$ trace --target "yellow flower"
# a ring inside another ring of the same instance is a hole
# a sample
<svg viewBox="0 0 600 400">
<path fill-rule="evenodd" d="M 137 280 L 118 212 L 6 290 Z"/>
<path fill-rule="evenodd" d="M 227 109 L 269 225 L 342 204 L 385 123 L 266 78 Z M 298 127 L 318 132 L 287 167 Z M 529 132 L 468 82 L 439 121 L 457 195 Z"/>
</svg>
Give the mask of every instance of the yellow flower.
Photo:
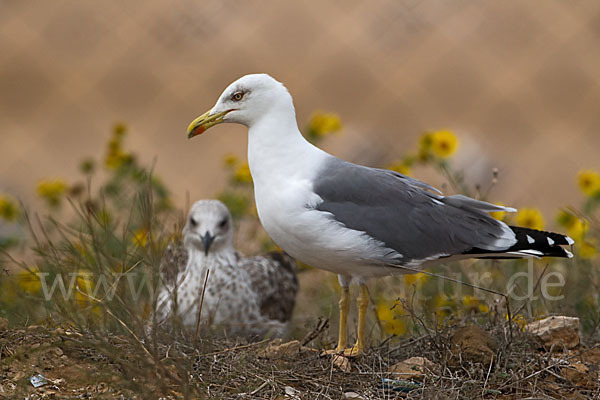
<svg viewBox="0 0 600 400">
<path fill-rule="evenodd" d="M 568 233 L 571 238 L 576 242 L 582 242 L 589 228 L 589 224 L 587 221 L 577 217 L 568 229 Z"/>
<path fill-rule="evenodd" d="M 137 246 L 138 247 L 144 247 L 147 245 L 148 241 L 148 231 L 145 229 L 141 228 L 141 229 L 136 230 L 132 239 L 133 244 Z"/>
<path fill-rule="evenodd" d="M 577 181 L 580 188 L 586 196 L 593 196 L 600 193 L 600 175 L 598 172 L 591 170 L 580 170 L 577 175 Z"/>
<path fill-rule="evenodd" d="M 489 214 L 494 218 L 500 221 L 503 221 L 505 217 L 506 213 L 505 211 L 496 211 L 494 212 L 490 212 Z M 498 202 L 493 204 L 500 206 L 504 206 L 506 205 L 500 202 Z"/>
<path fill-rule="evenodd" d="M 16 202 L 11 198 L 7 196 L 0 195 L 0 218 L 1 218 L 8 222 L 12 222 L 18 218 L 20 214 L 19 208 Z"/>
<path fill-rule="evenodd" d="M 413 286 L 414 285 L 418 287 L 422 286 L 429 278 L 429 275 L 428 275 L 424 273 L 419 273 L 415 274 L 410 274 L 404 275 L 404 279 L 405 285 L 409 286 Z"/>
<path fill-rule="evenodd" d="M 332 113 L 326 113 L 319 111 L 317 111 L 310 116 L 308 131 L 309 129 L 309 136 L 313 138 L 319 138 L 331 133 L 341 130 L 342 126 L 341 120 L 338 114 Z"/>
<path fill-rule="evenodd" d="M 31 294 L 36 294 L 41 288 L 41 282 L 37 273 L 38 272 L 37 268 L 34 268 L 30 270 L 23 270 L 19 272 L 16 276 L 17 285 L 21 291 Z"/>
<path fill-rule="evenodd" d="M 107 168 L 112 169 L 117 169 L 124 165 L 124 164 L 131 163 L 134 159 L 133 155 L 122 150 L 122 139 L 126 132 L 126 126 L 123 124 L 116 124 L 113 131 L 113 136 L 107 144 L 107 153 L 104 161 Z"/>
<path fill-rule="evenodd" d="M 437 156 L 441 158 L 445 158 L 449 157 L 454 154 L 458 146 L 458 140 L 456 136 L 450 131 L 446 130 L 441 130 L 433 133 L 431 137 L 431 149 L 433 153 Z"/>
<path fill-rule="evenodd" d="M 598 250 L 594 242 L 590 241 L 582 241 L 580 247 L 579 252 L 579 256 L 584 259 L 594 259 L 596 258 L 598 254 Z"/>
<path fill-rule="evenodd" d="M 469 295 L 467 295 L 462 298 L 462 303 L 466 310 L 470 312 L 477 312 L 484 313 L 489 311 L 489 307 L 476 297 Z"/>
<path fill-rule="evenodd" d="M 234 175 L 233 177 L 234 181 L 242 183 L 252 183 L 252 178 L 248 163 L 243 163 L 235 170 Z"/>
<path fill-rule="evenodd" d="M 516 314 L 518 315 L 512 315 L 512 322 L 516 324 L 522 332 L 527 324 L 527 323 L 526 319 L 520 314 Z M 509 319 L 507 314 L 505 314 L 505 318 L 508 322 Z"/>
<path fill-rule="evenodd" d="M 65 181 L 60 179 L 55 179 L 53 180 L 43 180 L 38 183 L 37 187 L 37 191 L 38 195 L 47 201 L 50 206 L 58 206 L 60 202 L 68 187 Z"/>
<path fill-rule="evenodd" d="M 542 215 L 540 211 L 536 209 L 530 208 L 523 208 L 516 214 L 516 221 L 517 225 L 527 228 L 531 229 L 542 230 L 544 227 L 544 220 Z"/>
<path fill-rule="evenodd" d="M 239 160 L 237 156 L 233 154 L 228 154 L 224 156 L 223 161 L 226 167 L 228 167 L 232 168 L 236 166 L 238 164 Z"/>
<path fill-rule="evenodd" d="M 383 329 L 387 334 L 394 335 L 401 335 L 406 333 L 406 324 L 404 318 L 402 318 L 403 310 L 399 303 L 381 302 L 376 307 L 377 316 L 381 324 Z"/>
<path fill-rule="evenodd" d="M 130 163 L 133 159 L 132 155 L 118 149 L 116 150 L 109 150 L 109 151 L 105 159 L 105 166 L 110 169 L 117 169 L 125 164 Z"/>
<path fill-rule="evenodd" d="M 404 175 L 410 175 L 410 166 L 406 163 L 403 161 L 397 161 L 387 166 L 386 168 Z"/>
<path fill-rule="evenodd" d="M 441 324 L 444 320 L 446 318 L 451 315 L 455 307 L 455 303 L 452 299 L 447 296 L 442 294 L 443 295 L 436 295 L 433 300 L 433 308 L 438 320 L 438 324 Z"/>
</svg>

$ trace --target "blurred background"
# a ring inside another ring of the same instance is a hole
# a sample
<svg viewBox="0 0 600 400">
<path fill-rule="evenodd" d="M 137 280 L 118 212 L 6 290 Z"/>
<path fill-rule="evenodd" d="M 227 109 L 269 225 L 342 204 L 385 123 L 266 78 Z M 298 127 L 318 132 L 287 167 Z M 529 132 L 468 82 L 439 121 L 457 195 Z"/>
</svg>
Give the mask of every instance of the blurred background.
<svg viewBox="0 0 600 400">
<path fill-rule="evenodd" d="M 192 199 L 215 196 L 227 183 L 222 157 L 231 153 L 245 160 L 246 128 L 225 124 L 190 142 L 185 136 L 189 121 L 211 107 L 227 84 L 247 73 L 268 72 L 286 85 L 294 96 L 299 123 L 304 124 L 316 109 L 338 113 L 344 126 L 339 135 L 330 136 L 320 145 L 341 158 L 382 167 L 415 146 L 423 131 L 445 129 L 453 131 L 460 140 L 454 162 L 469 175 L 469 182 L 489 182 L 493 166 L 499 168 L 500 178 L 492 199 L 519 206 L 534 205 L 549 213 L 581 199 L 574 177 L 581 168 L 598 168 L 600 111 L 600 1 L 422 1 L 418 0 L 302 2 L 177 1 L 87 2 L 68 0 L 33 2 L 6 0 L 0 3 L 0 191 L 32 203 L 35 197 L 35 181 L 57 177 L 69 180 L 79 175 L 77 167 L 85 156 L 101 157 L 115 121 L 129 126 L 128 147 L 159 174 L 171 189 L 175 206 L 183 207 L 187 191 Z M 412 175 L 440 186 L 443 178 L 416 170 Z"/>
</svg>

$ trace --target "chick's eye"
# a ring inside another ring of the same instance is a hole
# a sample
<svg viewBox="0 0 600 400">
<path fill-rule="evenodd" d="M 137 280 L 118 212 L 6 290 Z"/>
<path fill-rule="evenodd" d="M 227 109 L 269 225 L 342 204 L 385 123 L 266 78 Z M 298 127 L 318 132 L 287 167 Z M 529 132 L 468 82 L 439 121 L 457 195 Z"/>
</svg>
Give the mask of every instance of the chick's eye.
<svg viewBox="0 0 600 400">
<path fill-rule="evenodd" d="M 244 94 L 243 92 L 239 91 L 233 94 L 231 98 L 234 101 L 239 101 L 243 98 Z"/>
<path fill-rule="evenodd" d="M 196 227 L 198 224 L 198 223 L 194 218 L 190 218 L 190 224 L 192 227 Z"/>
<path fill-rule="evenodd" d="M 226 219 L 222 219 L 224 220 L 220 221 L 219 226 L 221 228 L 225 228 L 227 226 L 228 220 Z"/>
</svg>

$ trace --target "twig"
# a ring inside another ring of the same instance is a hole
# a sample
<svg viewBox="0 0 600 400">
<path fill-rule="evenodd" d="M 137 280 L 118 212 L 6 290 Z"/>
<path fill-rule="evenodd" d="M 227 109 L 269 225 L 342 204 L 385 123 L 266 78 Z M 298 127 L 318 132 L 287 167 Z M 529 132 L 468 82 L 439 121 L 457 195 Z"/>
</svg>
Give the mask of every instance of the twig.
<svg viewBox="0 0 600 400">
<path fill-rule="evenodd" d="M 305 335 L 301 342 L 301 346 L 305 346 L 310 342 L 316 338 L 328 327 L 329 319 L 327 318 L 319 317 L 318 321 L 315 327 L 312 331 Z"/>
<path fill-rule="evenodd" d="M 251 396 L 255 395 L 257 393 L 265 387 L 265 386 L 269 384 L 269 381 L 267 380 L 265 380 L 261 385 L 251 392 L 248 394 Z"/>
<path fill-rule="evenodd" d="M 236 346 L 222 350 L 210 353 L 202 354 L 200 355 L 203 356 L 211 356 L 221 354 L 232 351 L 244 349 L 256 346 L 267 342 L 271 340 L 269 339 L 268 339 L 261 340 L 263 341 L 248 344 L 246 345 Z"/>
<path fill-rule="evenodd" d="M 137 336 L 121 319 L 116 316 L 107 308 L 106 307 L 106 312 L 118 321 L 132 336 L 138 343 L 144 351 L 149 357 L 151 364 L 154 364 L 154 360 L 152 355 L 143 343 Z"/>
<path fill-rule="evenodd" d="M 119 282 L 122 276 L 126 275 L 135 268 L 139 265 L 141 264 L 142 260 L 140 260 L 137 262 L 130 268 L 124 273 L 118 275 L 116 279 L 112 284 L 107 292 L 101 299 L 102 301 L 112 292 L 114 288 Z"/>
<path fill-rule="evenodd" d="M 509 326 L 509 330 L 511 341 L 513 337 L 512 320 L 512 314 L 510 308 L 509 299 L 507 295 L 503 293 L 496 291 L 492 289 L 482 287 L 457 279 L 446 276 L 441 275 L 420 269 L 407 266 L 402 266 L 391 264 L 384 264 L 387 266 L 398 269 L 402 269 L 431 276 L 450 281 L 456 283 L 464 285 L 472 288 L 482 290 L 486 292 L 501 296 L 505 299 L 506 303 L 507 315 Z"/>
<path fill-rule="evenodd" d="M 207 269 L 206 272 L 202 291 L 201 296 L 199 308 L 197 318 L 195 330 L 194 343 L 194 348 L 198 347 L 197 346 L 197 343 L 199 331 L 202 310 L 206 287 L 210 271 L 211 270 Z"/>
<path fill-rule="evenodd" d="M 596 348 L 600 348 L 600 344 L 597 345 L 570 356 L 546 367 L 529 375 L 514 382 L 508 382 L 498 388 L 499 391 L 510 384 L 515 384 L 527 380 L 561 364 L 562 363 L 570 360 L 588 352 Z"/>
<path fill-rule="evenodd" d="M 541 274 L 535 284 L 532 291 L 531 290 L 532 295 L 537 289 L 549 265 L 550 264 L 546 264 Z M 515 311 L 515 315 L 517 315 L 524 309 L 527 304 L 527 302 L 525 302 Z"/>
<path fill-rule="evenodd" d="M 488 382 L 492 367 L 493 363 L 493 356 L 490 360 L 489 368 L 488 369 L 484 383 L 482 390 L 482 398 L 486 392 L 486 387 Z"/>
</svg>

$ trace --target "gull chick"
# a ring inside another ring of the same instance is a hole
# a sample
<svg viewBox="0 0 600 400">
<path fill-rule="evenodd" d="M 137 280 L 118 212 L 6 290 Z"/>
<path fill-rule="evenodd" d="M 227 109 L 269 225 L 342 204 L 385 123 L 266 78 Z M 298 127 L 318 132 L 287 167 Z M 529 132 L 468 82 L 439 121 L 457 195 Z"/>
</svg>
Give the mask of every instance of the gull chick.
<svg viewBox="0 0 600 400">
<path fill-rule="evenodd" d="M 273 252 L 263 256 L 243 257 L 233 247 L 234 232 L 231 214 L 222 202 L 215 200 L 201 200 L 193 204 L 182 232 L 183 244 L 173 244 L 169 246 L 163 258 L 160 269 L 163 285 L 158 294 L 156 319 L 159 324 L 164 324 L 177 317 L 184 327 L 193 330 L 197 324 L 200 304 L 202 303 L 200 317 L 203 324 L 210 325 L 228 335 L 256 338 L 267 336 L 282 336 L 287 333 L 295 302 L 298 285 L 295 261 L 283 253 Z M 208 275 L 203 301 L 202 296 L 207 271 Z"/>
</svg>

